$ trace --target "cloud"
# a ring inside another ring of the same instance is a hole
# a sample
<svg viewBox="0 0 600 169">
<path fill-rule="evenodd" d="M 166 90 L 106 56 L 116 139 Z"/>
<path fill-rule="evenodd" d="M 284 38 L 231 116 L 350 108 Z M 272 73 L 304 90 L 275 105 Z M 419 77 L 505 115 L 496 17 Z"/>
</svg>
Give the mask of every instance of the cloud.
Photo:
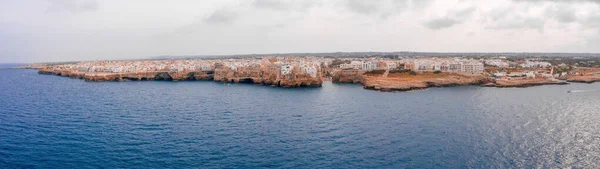
<svg viewBox="0 0 600 169">
<path fill-rule="evenodd" d="M 425 26 L 431 29 L 437 30 L 445 28 L 448 28 L 460 23 L 460 21 L 453 19 L 445 17 L 446 18 L 439 18 L 428 21 L 424 23 Z"/>
<path fill-rule="evenodd" d="M 562 23 L 571 23 L 577 21 L 577 17 L 574 9 L 568 6 L 562 6 L 558 7 L 554 6 L 555 7 L 548 7 L 545 12 L 547 17 L 553 18 L 554 19 Z"/>
<path fill-rule="evenodd" d="M 46 12 L 50 13 L 51 12 L 64 12 L 77 13 L 86 12 L 97 11 L 98 9 L 98 2 L 95 0 L 49 0 L 47 1 L 51 3 L 50 4 L 46 10 Z"/>
<path fill-rule="evenodd" d="M 375 1 L 355 0 L 346 0 L 345 2 L 346 7 L 352 11 L 361 14 L 365 14 L 369 15 L 378 12 L 379 8 L 378 3 L 380 3 L 380 1 Z"/>
<path fill-rule="evenodd" d="M 287 8 L 287 4 L 285 4 L 285 2 L 278 0 L 254 0 L 253 5 L 254 6 L 258 8 L 270 9 L 279 10 L 286 10 Z"/>
<path fill-rule="evenodd" d="M 382 18 L 386 18 L 400 14 L 407 11 L 418 11 L 422 10 L 428 6 L 432 0 L 343 0 L 341 4 L 335 6 L 342 6 L 351 12 L 357 14 L 368 16 L 373 16 Z"/>
<path fill-rule="evenodd" d="M 16 42 L 0 47 L 0 55 L 6 54 L 23 56 L 24 61 L 57 61 L 123 58 L 162 55 L 187 55 L 288 52 L 366 51 L 370 50 L 387 51 L 401 50 L 424 51 L 430 50 L 460 52 L 488 52 L 507 51 L 516 52 L 539 51 L 565 51 L 586 52 L 599 51 L 600 42 L 600 0 L 394 0 L 182 0 L 175 3 L 165 3 L 159 0 L 45 0 L 41 3 L 18 0 L 0 0 L 0 43 Z M 95 43 L 84 47 L 72 48 L 85 41 Z M 449 43 L 443 41 L 450 38 L 461 43 Z M 0 57 L 0 62 L 17 59 Z M 392 42 L 379 39 L 397 39 Z M 258 38 L 262 43 L 255 43 Z M 507 34 L 515 35 L 507 38 Z"/>
<path fill-rule="evenodd" d="M 463 9 L 455 12 L 454 15 L 455 17 L 462 18 L 470 16 L 476 9 L 475 7 L 468 7 L 470 8 Z"/>
<path fill-rule="evenodd" d="M 459 24 L 468 19 L 476 9 L 475 7 L 471 7 L 463 9 L 449 12 L 446 16 L 438 18 L 433 19 L 425 22 L 423 24 L 427 27 L 434 30 L 437 30 L 451 27 L 457 24 Z"/>
<path fill-rule="evenodd" d="M 302 1 L 296 0 L 254 0 L 251 5 L 255 8 L 259 10 L 265 9 L 269 10 L 286 12 L 301 11 L 306 11 L 306 10 L 318 5 L 321 4 L 321 1 L 313 0 L 300 0 Z"/>
<path fill-rule="evenodd" d="M 234 22 L 239 16 L 236 12 L 225 9 L 214 10 L 206 19 L 205 17 L 204 21 L 205 23 L 214 24 L 230 24 Z"/>
<path fill-rule="evenodd" d="M 518 18 L 510 20 L 504 20 L 496 22 L 495 25 L 486 28 L 496 29 L 498 30 L 517 29 L 537 29 L 541 31 L 543 31 L 545 23 L 546 22 L 542 19 L 535 17 L 529 17 L 525 18 Z"/>
<path fill-rule="evenodd" d="M 542 2 L 550 2 L 557 3 L 555 2 L 564 3 L 578 3 L 585 2 L 600 3 L 600 0 L 514 0 L 512 1 L 519 2 L 533 2 L 537 3 Z"/>
</svg>

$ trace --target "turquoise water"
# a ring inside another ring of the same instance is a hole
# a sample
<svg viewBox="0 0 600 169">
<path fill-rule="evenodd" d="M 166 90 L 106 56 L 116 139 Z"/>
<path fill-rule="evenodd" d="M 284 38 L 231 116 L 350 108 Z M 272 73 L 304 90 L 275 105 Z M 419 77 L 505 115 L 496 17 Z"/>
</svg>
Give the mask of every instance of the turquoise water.
<svg viewBox="0 0 600 169">
<path fill-rule="evenodd" d="M 563 167 L 600 168 L 600 92 L 600 83 L 526 88 L 485 88 L 474 86 L 447 88 L 435 88 L 422 91 L 390 93 L 365 90 L 359 85 L 326 83 L 320 88 L 285 89 L 246 84 L 229 84 L 210 82 L 85 82 L 81 80 L 47 75 L 38 75 L 35 70 L 0 70 L 0 168 L 537 168 L 559 168 Z M 585 92 L 567 93 L 568 90 L 581 90 Z"/>
</svg>

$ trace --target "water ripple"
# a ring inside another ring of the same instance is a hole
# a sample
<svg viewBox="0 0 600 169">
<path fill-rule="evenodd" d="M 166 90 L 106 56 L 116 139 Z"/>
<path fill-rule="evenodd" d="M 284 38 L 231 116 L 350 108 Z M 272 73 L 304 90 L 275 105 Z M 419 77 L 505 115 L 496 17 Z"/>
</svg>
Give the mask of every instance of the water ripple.
<svg viewBox="0 0 600 169">
<path fill-rule="evenodd" d="M 575 84 L 567 86 L 545 86 L 523 89 L 504 89 L 475 87 L 437 88 L 419 92 L 387 93 L 364 90 L 358 85 L 325 83 L 322 88 L 282 89 L 253 85 L 206 82 L 124 82 L 90 83 L 75 79 L 40 75 L 30 70 L 2 70 L 0 74 L 0 125 L 0 168 L 571 168 L 598 168 L 600 164 L 600 102 L 600 96 L 593 92 L 565 93 L 574 88 L 585 90 L 599 90 L 600 84 Z"/>
</svg>

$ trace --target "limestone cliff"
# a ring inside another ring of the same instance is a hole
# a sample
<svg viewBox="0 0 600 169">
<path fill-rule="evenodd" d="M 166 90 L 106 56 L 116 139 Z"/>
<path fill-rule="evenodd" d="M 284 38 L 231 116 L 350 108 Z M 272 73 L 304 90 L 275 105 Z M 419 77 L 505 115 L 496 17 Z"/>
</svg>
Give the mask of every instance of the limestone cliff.
<svg viewBox="0 0 600 169">
<path fill-rule="evenodd" d="M 489 87 L 512 88 L 520 88 L 536 86 L 547 85 L 564 85 L 568 84 L 567 82 L 550 80 L 545 78 L 531 78 L 529 79 L 509 80 L 495 80 L 494 83 L 485 84 L 484 86 Z"/>
<path fill-rule="evenodd" d="M 142 81 L 157 80 L 174 81 L 197 80 L 213 80 L 213 73 L 209 71 L 189 72 L 174 73 L 170 72 L 154 72 L 132 73 L 86 73 L 67 70 L 61 70 L 39 69 L 38 72 L 40 74 L 49 74 L 67 77 L 83 79 L 87 81 L 94 81 L 98 82 L 103 81 Z"/>
<path fill-rule="evenodd" d="M 363 83 L 365 79 L 364 78 L 363 73 L 364 75 L 364 71 L 356 70 L 343 70 L 339 71 L 336 71 L 332 76 L 332 82 L 337 83 Z"/>
<path fill-rule="evenodd" d="M 363 84 L 365 89 L 379 90 L 384 91 L 406 91 L 418 89 L 424 89 L 430 87 L 443 87 L 452 86 L 475 85 L 480 85 L 489 82 L 489 78 L 481 75 L 465 75 L 450 73 L 443 73 L 437 74 L 429 73 L 414 75 L 410 75 L 407 73 L 395 73 L 390 75 L 387 77 L 382 77 L 379 75 L 365 75 L 365 80 Z"/>
<path fill-rule="evenodd" d="M 308 76 L 304 74 L 291 74 L 286 76 L 282 76 L 275 72 L 269 71 L 265 71 L 258 69 L 245 69 L 236 71 L 226 68 L 222 68 L 215 71 L 197 71 L 175 72 L 149 72 L 127 73 L 87 73 L 68 70 L 46 69 L 38 69 L 38 74 L 47 74 L 82 79 L 93 82 L 112 81 L 152 81 L 156 80 L 173 81 L 206 80 L 213 80 L 219 82 L 244 83 L 249 83 L 283 87 L 317 87 L 322 85 L 322 81 L 321 78 Z"/>
<path fill-rule="evenodd" d="M 569 82 L 587 83 L 589 83 L 600 82 L 600 76 L 590 75 L 571 75 L 573 76 L 569 76 L 565 79 Z"/>
</svg>

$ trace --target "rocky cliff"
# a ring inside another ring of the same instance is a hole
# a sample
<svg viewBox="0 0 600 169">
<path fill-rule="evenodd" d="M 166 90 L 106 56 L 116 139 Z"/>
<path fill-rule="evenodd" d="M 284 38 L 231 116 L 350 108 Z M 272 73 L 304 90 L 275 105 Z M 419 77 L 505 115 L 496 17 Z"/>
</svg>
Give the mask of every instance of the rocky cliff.
<svg viewBox="0 0 600 169">
<path fill-rule="evenodd" d="M 283 87 L 320 87 L 322 84 L 322 79 L 317 77 L 312 77 L 300 74 L 292 74 L 283 76 L 277 73 L 272 71 L 268 71 L 257 69 L 250 69 L 234 71 L 226 68 L 224 69 L 217 69 L 215 73 L 214 80 L 218 82 L 246 83 L 260 84 L 265 85 Z"/>
<path fill-rule="evenodd" d="M 545 78 L 532 78 L 530 79 L 510 80 L 496 80 L 492 83 L 485 84 L 484 86 L 489 87 L 512 88 L 520 88 L 536 86 L 547 85 L 564 85 L 568 84 L 567 82 L 550 80 Z"/>
<path fill-rule="evenodd" d="M 600 82 L 600 76 L 590 75 L 582 75 L 584 76 L 578 75 L 572 75 L 574 76 L 569 76 L 565 79 L 569 82 L 585 83 L 589 83 Z"/>
<path fill-rule="evenodd" d="M 133 73 L 86 73 L 67 70 L 59 70 L 39 69 L 38 72 L 40 74 L 48 74 L 74 78 L 83 79 L 87 81 L 94 81 L 98 82 L 103 81 L 143 81 L 156 80 L 175 81 L 198 80 L 213 80 L 213 72 L 207 71 L 174 73 L 170 72 L 155 72 Z"/>
<path fill-rule="evenodd" d="M 332 82 L 337 83 L 363 83 L 365 79 L 364 78 L 363 73 L 364 75 L 364 71 L 356 70 L 343 70 L 333 73 L 332 78 Z"/>
<path fill-rule="evenodd" d="M 211 71 L 207 71 L 181 72 L 177 73 L 173 72 L 154 72 L 132 73 L 86 73 L 67 70 L 38 69 L 38 74 L 47 74 L 82 79 L 93 82 L 112 81 L 154 81 L 158 80 L 171 81 L 209 80 L 213 80 L 218 82 L 247 83 L 259 84 L 282 87 L 318 87 L 322 85 L 322 81 L 320 78 L 294 74 L 282 77 L 274 73 L 270 73 L 259 70 L 253 70 L 235 71 L 228 69 L 219 69 L 215 72 Z"/>
<path fill-rule="evenodd" d="M 481 75 L 465 75 L 450 73 L 442 73 L 438 74 L 428 73 L 413 75 L 406 73 L 396 73 L 388 75 L 390 76 L 386 77 L 381 77 L 381 75 L 365 75 L 364 77 L 365 79 L 363 84 L 365 89 L 377 90 L 384 91 L 406 91 L 419 89 L 423 89 L 431 87 L 445 87 L 452 86 L 475 85 L 479 85 L 484 84 L 490 82 L 489 78 Z"/>
</svg>

